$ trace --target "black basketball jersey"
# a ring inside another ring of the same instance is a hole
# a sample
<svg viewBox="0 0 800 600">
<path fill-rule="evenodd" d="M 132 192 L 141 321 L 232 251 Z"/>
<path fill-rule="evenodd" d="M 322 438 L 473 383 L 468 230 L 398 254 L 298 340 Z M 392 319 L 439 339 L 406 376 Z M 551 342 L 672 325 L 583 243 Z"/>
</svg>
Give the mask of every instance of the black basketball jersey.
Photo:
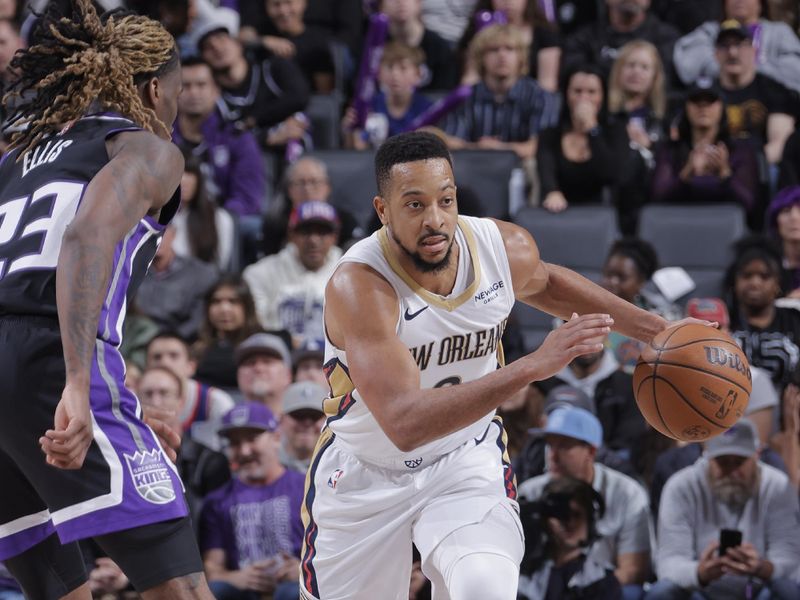
<svg viewBox="0 0 800 600">
<path fill-rule="evenodd" d="M 109 161 L 106 140 L 119 132 L 141 130 L 134 122 L 113 113 L 99 113 L 83 117 L 59 134 L 48 137 L 17 160 L 19 149 L 4 156 L 0 168 L 0 314 L 33 315 L 57 317 L 55 275 L 62 239 L 66 228 L 74 217 L 90 181 Z M 162 210 L 159 221 L 145 215 L 116 247 L 112 272 L 98 327 L 98 337 L 115 345 L 119 344 L 126 306 L 152 260 L 164 227 L 176 212 L 180 200 L 178 191 Z"/>
</svg>

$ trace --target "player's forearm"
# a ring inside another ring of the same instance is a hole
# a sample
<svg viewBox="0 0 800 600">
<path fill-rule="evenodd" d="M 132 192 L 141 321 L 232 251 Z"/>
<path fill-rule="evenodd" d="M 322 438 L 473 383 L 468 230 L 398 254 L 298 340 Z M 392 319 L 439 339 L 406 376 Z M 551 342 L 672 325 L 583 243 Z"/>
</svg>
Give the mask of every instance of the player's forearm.
<svg viewBox="0 0 800 600">
<path fill-rule="evenodd" d="M 100 313 L 109 282 L 112 265 L 113 245 L 96 232 L 81 231 L 71 227 L 65 232 L 56 271 L 56 287 L 58 314 L 66 368 L 67 384 L 88 389 Z"/>
<path fill-rule="evenodd" d="M 530 355 L 475 380 L 458 385 L 408 391 L 386 402 L 387 410 L 376 416 L 383 430 L 400 451 L 409 452 L 423 445 L 473 424 L 538 377 L 534 357 Z"/>
<path fill-rule="evenodd" d="M 667 327 L 667 321 L 658 315 L 643 310 L 620 298 L 575 272 L 560 266 L 548 263 L 547 268 L 549 277 L 546 289 L 536 295 L 525 299 L 526 302 L 546 312 L 567 320 L 572 314 L 603 313 L 610 314 L 614 321 L 613 329 L 626 336 L 648 343 L 656 335 Z"/>
</svg>

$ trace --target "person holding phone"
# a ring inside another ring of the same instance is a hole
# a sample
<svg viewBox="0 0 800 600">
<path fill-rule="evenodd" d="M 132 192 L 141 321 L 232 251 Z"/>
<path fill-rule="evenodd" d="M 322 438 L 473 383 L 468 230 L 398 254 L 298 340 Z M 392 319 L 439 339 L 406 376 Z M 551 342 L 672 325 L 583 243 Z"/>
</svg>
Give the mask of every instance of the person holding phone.
<svg viewBox="0 0 800 600">
<path fill-rule="evenodd" d="M 782 472 L 758 460 L 759 440 L 755 424 L 743 418 L 733 428 L 707 442 L 704 455 L 695 463 L 672 476 L 667 482 L 661 497 L 658 522 L 658 542 L 655 565 L 659 581 L 648 591 L 647 600 L 702 599 L 770 599 L 787 600 L 800 598 L 797 576 L 797 562 L 800 555 L 800 531 L 798 497 L 787 476 Z"/>
</svg>

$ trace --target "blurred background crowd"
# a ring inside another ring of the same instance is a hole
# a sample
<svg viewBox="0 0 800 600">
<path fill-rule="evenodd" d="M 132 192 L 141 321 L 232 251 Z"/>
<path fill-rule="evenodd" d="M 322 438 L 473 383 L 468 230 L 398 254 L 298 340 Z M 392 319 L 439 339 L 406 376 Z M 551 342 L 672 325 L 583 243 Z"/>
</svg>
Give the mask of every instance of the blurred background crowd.
<svg viewBox="0 0 800 600">
<path fill-rule="evenodd" d="M 102 10 L 128 9 L 156 18 L 174 35 L 181 50 L 183 88 L 172 138 L 186 156 L 179 211 L 124 322 L 127 383 L 144 403 L 171 409 L 184 436 L 178 459 L 211 586 L 217 598 L 297 598 L 304 474 L 325 418 L 321 405 L 329 393 L 324 366 L 322 311 L 324 286 L 343 251 L 381 226 L 374 214 L 373 150 L 389 135 L 422 128 L 440 135 L 453 152 L 460 213 L 513 220 L 533 233 L 544 260 L 572 267 L 628 301 L 673 319 L 688 315 L 719 322 L 741 345 L 755 370 L 747 419 L 709 444 L 678 444 L 648 427 L 635 406 L 631 378 L 640 343 L 612 333 L 603 352 L 577 359 L 550 381 L 536 382 L 502 405 L 527 540 L 519 598 L 779 598 L 800 599 L 800 131 L 800 5 L 792 0 L 103 0 Z M 9 60 L 23 46 L 45 1 L 0 0 L 0 88 L 14 79 Z M 530 308 L 517 306 L 502 339 L 507 361 L 533 351 L 558 322 Z M 135 597 L 117 566 L 87 543 L 91 579 L 97 597 Z M 431 597 L 417 555 L 408 598 Z M 12 579 L 0 577 L 0 600 L 22 598 Z"/>
</svg>

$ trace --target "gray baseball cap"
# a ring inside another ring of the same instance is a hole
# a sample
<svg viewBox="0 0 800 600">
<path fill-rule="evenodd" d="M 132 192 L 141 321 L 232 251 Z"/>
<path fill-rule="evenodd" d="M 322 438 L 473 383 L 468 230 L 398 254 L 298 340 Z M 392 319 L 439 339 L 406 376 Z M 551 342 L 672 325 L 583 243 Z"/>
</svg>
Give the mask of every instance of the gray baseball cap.
<svg viewBox="0 0 800 600">
<path fill-rule="evenodd" d="M 257 333 L 252 335 L 239 344 L 235 350 L 234 357 L 237 366 L 241 365 L 243 361 L 252 356 L 260 354 L 270 355 L 281 359 L 287 367 L 291 369 L 291 359 L 289 350 L 285 342 L 279 337 L 273 334 L 261 333 Z"/>
<path fill-rule="evenodd" d="M 327 388 L 312 382 L 305 381 L 292 384 L 285 390 L 282 401 L 282 410 L 285 415 L 300 410 L 314 410 L 323 413 L 322 406 L 324 399 L 328 397 L 329 393 Z"/>
<path fill-rule="evenodd" d="M 742 418 L 728 430 L 709 440 L 705 444 L 705 455 L 709 458 L 714 458 L 722 456 L 736 456 L 748 458 L 756 455 L 760 445 L 758 433 L 754 424 L 746 418 Z"/>
</svg>

